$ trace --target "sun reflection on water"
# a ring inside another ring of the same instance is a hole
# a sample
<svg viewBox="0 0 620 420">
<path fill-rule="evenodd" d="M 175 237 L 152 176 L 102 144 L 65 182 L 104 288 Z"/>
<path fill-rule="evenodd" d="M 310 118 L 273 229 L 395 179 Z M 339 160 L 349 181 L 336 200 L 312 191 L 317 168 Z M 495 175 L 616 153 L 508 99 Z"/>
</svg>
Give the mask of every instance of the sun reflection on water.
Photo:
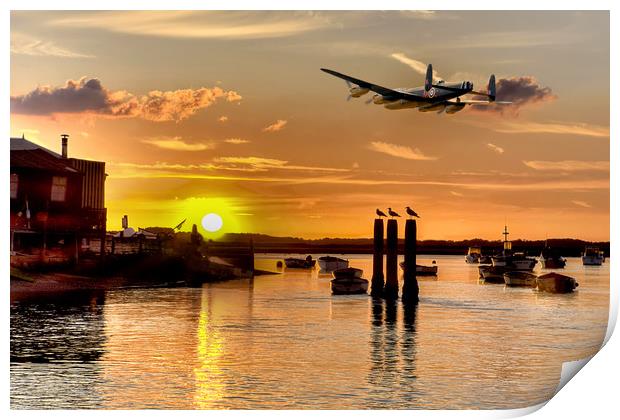
<svg viewBox="0 0 620 420">
<path fill-rule="evenodd" d="M 211 325 L 212 318 L 210 289 L 204 289 L 202 295 L 200 312 L 197 330 L 196 334 L 197 338 L 197 362 L 198 366 L 194 369 L 195 383 L 196 388 L 194 396 L 194 401 L 196 408 L 203 409 L 209 409 L 213 408 L 215 403 L 221 400 L 224 394 L 224 385 L 222 381 L 222 377 L 223 373 L 219 365 L 221 356 L 223 352 L 223 341 L 221 333 Z"/>
</svg>

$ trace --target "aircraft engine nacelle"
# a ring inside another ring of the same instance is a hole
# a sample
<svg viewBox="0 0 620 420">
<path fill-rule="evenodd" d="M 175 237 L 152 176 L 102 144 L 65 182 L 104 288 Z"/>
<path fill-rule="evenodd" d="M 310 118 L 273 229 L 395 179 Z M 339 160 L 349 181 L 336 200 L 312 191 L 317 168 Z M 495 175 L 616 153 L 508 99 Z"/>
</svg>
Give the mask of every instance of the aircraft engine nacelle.
<svg viewBox="0 0 620 420">
<path fill-rule="evenodd" d="M 374 104 L 384 104 L 395 101 L 384 96 L 379 94 L 375 94 L 372 100 Z"/>
<path fill-rule="evenodd" d="M 448 114 L 454 114 L 464 109 L 466 105 L 464 104 L 451 104 L 446 106 L 445 111 Z"/>
<path fill-rule="evenodd" d="M 364 88 L 357 86 L 353 86 L 355 87 L 350 88 L 350 93 L 351 97 L 358 98 L 364 95 L 369 92 L 369 89 L 368 88 Z"/>
<path fill-rule="evenodd" d="M 417 109 L 421 112 L 442 112 L 445 108 L 446 110 L 446 105 L 442 103 L 438 103 L 440 104 L 431 105 L 431 106 L 420 107 Z"/>
</svg>

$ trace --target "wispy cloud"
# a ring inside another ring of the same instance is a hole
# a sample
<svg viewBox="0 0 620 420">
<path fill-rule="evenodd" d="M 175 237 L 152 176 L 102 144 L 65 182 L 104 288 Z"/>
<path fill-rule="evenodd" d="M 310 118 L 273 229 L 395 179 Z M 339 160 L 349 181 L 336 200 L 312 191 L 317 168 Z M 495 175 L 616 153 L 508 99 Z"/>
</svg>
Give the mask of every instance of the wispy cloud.
<svg viewBox="0 0 620 420">
<path fill-rule="evenodd" d="M 248 169 L 251 171 L 264 171 L 272 169 L 317 172 L 349 172 L 349 169 L 341 168 L 322 167 L 298 165 L 292 165 L 287 161 L 278 159 L 250 156 L 246 157 L 222 157 L 214 158 L 212 162 L 236 165 L 242 165 L 240 166 L 221 166 L 218 168 L 232 170 L 242 169 L 240 170 Z"/>
<path fill-rule="evenodd" d="M 465 195 L 459 192 L 451 191 L 450 191 L 450 194 L 457 197 L 462 197 Z"/>
<path fill-rule="evenodd" d="M 555 123 L 519 122 L 504 121 L 504 123 L 495 125 L 493 129 L 498 132 L 515 134 L 522 133 L 538 133 L 553 134 L 574 135 L 590 137 L 609 138 L 609 127 L 605 127 L 582 123 Z"/>
<path fill-rule="evenodd" d="M 142 140 L 143 143 L 150 144 L 162 149 L 180 151 L 201 151 L 215 148 L 215 145 L 212 143 L 189 143 L 181 139 L 181 137 L 174 137 L 172 138 L 162 138 L 148 139 Z"/>
<path fill-rule="evenodd" d="M 11 53 L 19 55 L 40 56 L 46 56 L 66 58 L 94 58 L 94 56 L 92 55 L 80 53 L 61 47 L 50 41 L 45 41 L 33 38 L 29 36 L 17 33 L 13 33 L 11 36 Z"/>
<path fill-rule="evenodd" d="M 470 119 L 468 120 L 462 120 L 463 123 L 474 126 L 483 128 L 487 128 L 500 133 L 514 134 L 531 133 L 571 135 L 600 138 L 609 138 L 610 134 L 609 127 L 577 122 L 544 122 L 522 121 L 513 121 L 505 119 L 499 119 L 490 124 L 486 121 Z"/>
<path fill-rule="evenodd" d="M 76 13 L 71 16 L 55 20 L 52 24 L 65 27 L 96 28 L 101 30 L 145 36 L 151 36 L 171 38 L 192 38 L 253 39 L 285 37 L 319 29 L 330 25 L 330 20 L 327 15 L 321 13 L 307 12 L 288 12 L 284 13 L 270 12 L 214 11 L 111 11 L 109 12 L 86 12 Z"/>
<path fill-rule="evenodd" d="M 238 145 L 241 144 L 246 144 L 251 142 L 248 140 L 243 139 L 239 138 L 231 138 L 223 140 L 226 143 Z"/>
<path fill-rule="evenodd" d="M 283 129 L 287 123 L 287 120 L 284 120 L 278 119 L 275 123 L 271 124 L 264 128 L 263 129 L 264 132 L 275 132 L 279 131 Z"/>
<path fill-rule="evenodd" d="M 504 149 L 492 143 L 487 143 L 487 147 L 493 151 L 499 154 L 503 154 L 504 153 Z"/>
<path fill-rule="evenodd" d="M 565 160 L 563 161 L 522 161 L 525 165 L 533 169 L 545 171 L 610 171 L 610 161 L 585 161 Z"/>
<path fill-rule="evenodd" d="M 584 201 L 574 200 L 573 199 L 572 203 L 578 206 L 586 208 L 591 208 L 592 206 L 588 203 Z"/>
<path fill-rule="evenodd" d="M 219 117 L 218 120 L 220 122 L 227 122 L 229 120 L 228 116 L 224 116 L 226 115 Z"/>
<path fill-rule="evenodd" d="M 427 64 L 412 58 L 408 57 L 403 53 L 394 53 L 390 55 L 390 56 L 400 62 L 408 66 L 416 72 L 422 75 L 426 75 Z M 440 75 L 433 69 L 433 79 L 441 79 Z"/>
<path fill-rule="evenodd" d="M 366 178 L 357 178 L 351 173 L 340 174 L 336 173 L 320 176 L 262 175 L 269 170 L 290 170 L 348 172 L 344 169 L 332 168 L 315 168 L 288 164 L 281 160 L 264 158 L 251 159 L 247 158 L 225 158 L 230 162 L 245 162 L 248 168 L 247 175 L 233 175 L 216 172 L 220 170 L 237 170 L 232 167 L 228 169 L 216 163 L 196 164 L 171 164 L 159 162 L 152 164 L 143 164 L 123 162 L 110 162 L 110 176 L 114 178 L 163 178 L 198 179 L 228 181 L 241 181 L 266 183 L 278 183 L 294 185 L 311 184 L 328 184 L 370 186 L 382 186 L 386 185 L 403 186 L 425 186 L 453 188 L 459 188 L 467 190 L 500 191 L 572 191 L 609 190 L 609 179 L 575 180 L 556 180 L 520 183 L 476 181 L 458 182 L 435 180 L 409 180 L 392 177 Z M 252 169 L 252 164 L 263 168 L 258 170 Z"/>
<path fill-rule="evenodd" d="M 428 156 L 423 154 L 418 148 L 413 148 L 406 146 L 398 145 L 385 142 L 378 141 L 374 141 L 369 144 L 369 149 L 377 152 L 386 154 L 395 157 L 412 160 L 436 160 L 437 157 Z"/>
<path fill-rule="evenodd" d="M 291 164 L 285 160 L 252 156 L 244 157 L 217 157 L 208 162 L 191 164 L 159 162 L 151 163 L 111 162 L 109 167 L 113 168 L 111 176 L 121 178 L 138 178 L 151 177 L 197 179 L 248 180 L 255 180 L 261 182 L 273 182 L 284 179 L 288 182 L 295 182 L 298 178 L 283 178 L 263 177 L 257 178 L 222 175 L 221 171 L 230 172 L 262 173 L 272 171 L 288 171 L 338 173 L 350 172 L 350 169 L 340 168 L 307 166 Z"/>
<path fill-rule="evenodd" d="M 210 106 L 220 99 L 230 102 L 240 101 L 242 97 L 235 91 L 226 91 L 218 87 L 211 88 L 185 89 L 170 91 L 153 90 L 142 96 L 138 96 L 125 91 L 112 91 L 104 87 L 98 79 L 83 77 L 76 81 L 70 80 L 63 86 L 57 87 L 41 86 L 25 94 L 10 97 L 11 110 L 12 114 L 44 115 L 85 113 L 95 115 L 110 117 L 135 117 L 153 121 L 180 121 L 188 118 L 200 110 Z"/>
<path fill-rule="evenodd" d="M 441 17 L 446 17 L 445 13 L 438 13 L 437 11 L 425 10 L 403 10 L 399 11 L 399 15 L 403 17 L 408 18 L 420 20 L 435 20 Z"/>
</svg>

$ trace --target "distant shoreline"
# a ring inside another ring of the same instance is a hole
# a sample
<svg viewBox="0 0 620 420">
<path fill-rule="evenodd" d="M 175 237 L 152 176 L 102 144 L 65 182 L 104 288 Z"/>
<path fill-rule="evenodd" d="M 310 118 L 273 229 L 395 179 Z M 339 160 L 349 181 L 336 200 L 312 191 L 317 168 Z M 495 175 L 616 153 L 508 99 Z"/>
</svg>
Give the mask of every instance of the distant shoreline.
<svg viewBox="0 0 620 420">
<path fill-rule="evenodd" d="M 350 239 L 340 238 L 328 238 L 311 240 L 298 238 L 275 237 L 261 234 L 227 234 L 221 240 L 213 242 L 214 245 L 221 242 L 228 243 L 232 242 L 247 243 L 251 240 L 254 245 L 254 252 L 259 253 L 335 254 L 373 254 L 373 238 Z M 588 241 L 566 238 L 538 240 L 523 240 L 519 239 L 512 241 L 513 250 L 524 252 L 529 255 L 539 255 L 546 244 L 555 249 L 564 257 L 580 257 L 586 246 L 598 247 L 609 257 L 610 247 L 610 241 Z M 465 255 L 469 247 L 476 246 L 481 247 L 483 254 L 494 254 L 502 251 L 503 243 L 499 240 L 491 241 L 480 239 L 470 239 L 458 241 L 438 240 L 418 240 L 417 245 L 418 254 L 437 255 Z M 404 239 L 399 239 L 399 253 L 403 252 Z"/>
</svg>

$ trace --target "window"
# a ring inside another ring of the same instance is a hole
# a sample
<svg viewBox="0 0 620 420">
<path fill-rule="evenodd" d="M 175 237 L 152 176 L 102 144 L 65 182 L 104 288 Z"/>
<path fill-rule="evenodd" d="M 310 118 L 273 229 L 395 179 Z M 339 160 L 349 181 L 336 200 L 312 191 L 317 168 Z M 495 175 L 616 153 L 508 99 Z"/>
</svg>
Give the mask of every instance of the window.
<svg viewBox="0 0 620 420">
<path fill-rule="evenodd" d="M 16 174 L 11 174 L 10 181 L 10 198 L 17 198 L 18 180 L 18 175 Z"/>
<path fill-rule="evenodd" d="M 51 201 L 64 202 L 66 195 L 67 177 L 61 177 L 53 176 L 52 178 L 51 197 Z"/>
</svg>

